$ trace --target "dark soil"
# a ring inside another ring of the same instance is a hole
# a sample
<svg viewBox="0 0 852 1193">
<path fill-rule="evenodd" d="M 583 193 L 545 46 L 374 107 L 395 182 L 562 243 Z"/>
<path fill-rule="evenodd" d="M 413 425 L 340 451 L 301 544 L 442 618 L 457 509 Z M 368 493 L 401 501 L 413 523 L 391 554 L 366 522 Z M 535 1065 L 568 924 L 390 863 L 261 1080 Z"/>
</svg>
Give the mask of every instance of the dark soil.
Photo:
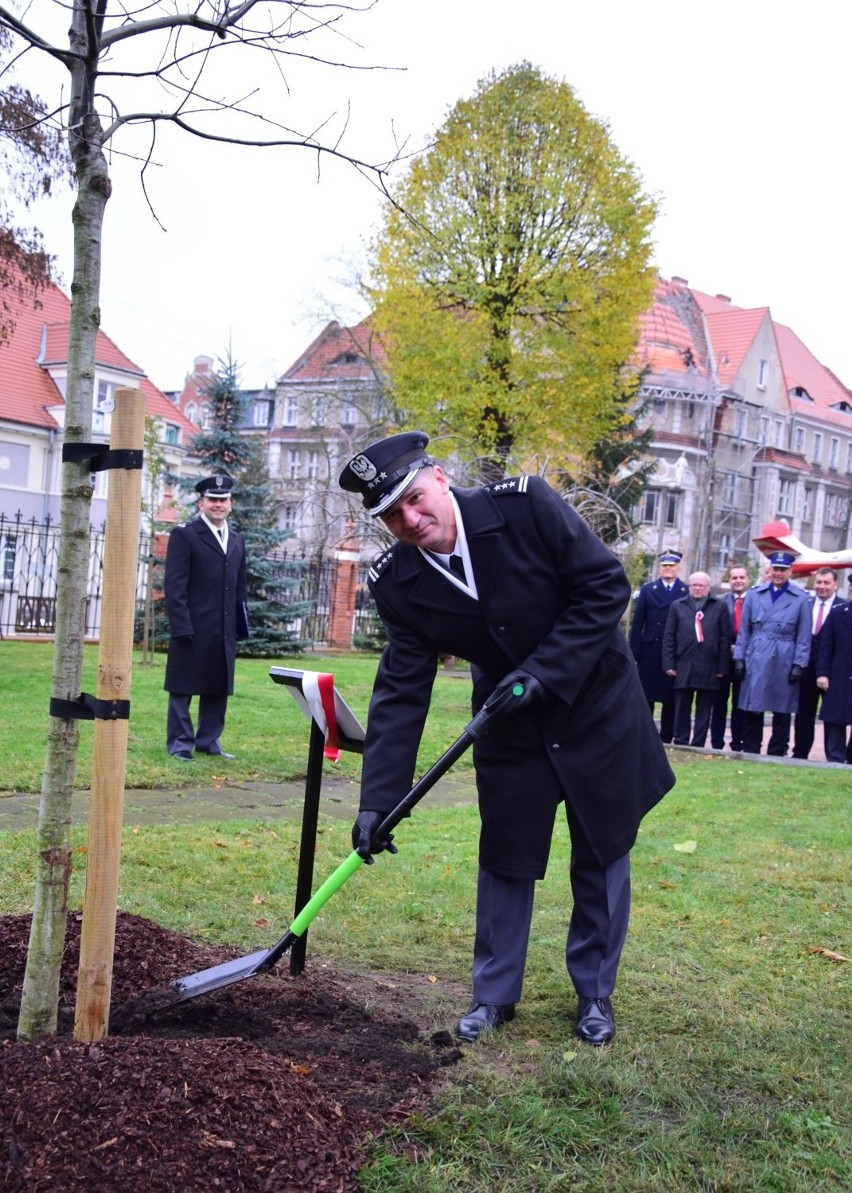
<svg viewBox="0 0 852 1193">
<path fill-rule="evenodd" d="M 80 929 L 79 917 L 70 916 L 61 982 L 59 1035 L 38 1045 L 16 1042 L 16 1030 L 29 932 L 29 916 L 0 916 L 0 1188 L 27 1191 L 109 1190 L 190 1193 L 214 1189 L 279 1193 L 301 1190 L 347 1193 L 357 1189 L 357 1174 L 376 1135 L 388 1125 L 429 1107 L 431 1081 L 441 1068 L 462 1056 L 445 1031 L 425 1040 L 409 1016 L 418 1003 L 407 993 L 397 998 L 400 1014 L 371 980 L 341 975 L 309 956 L 305 974 L 290 978 L 285 961 L 273 974 L 246 980 L 115 1029 L 116 1011 L 145 992 L 234 957 L 234 953 L 206 948 L 137 916 L 118 915 L 111 1004 L 114 1017 L 113 1033 L 98 1043 L 78 1043 L 72 1039 Z"/>
</svg>

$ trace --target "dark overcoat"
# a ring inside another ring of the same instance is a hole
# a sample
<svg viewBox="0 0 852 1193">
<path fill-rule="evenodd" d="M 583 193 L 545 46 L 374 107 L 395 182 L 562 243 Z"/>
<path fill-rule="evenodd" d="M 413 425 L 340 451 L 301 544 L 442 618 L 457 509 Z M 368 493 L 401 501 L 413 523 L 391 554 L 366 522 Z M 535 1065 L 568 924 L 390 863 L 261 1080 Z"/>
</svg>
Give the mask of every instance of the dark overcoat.
<svg viewBox="0 0 852 1193">
<path fill-rule="evenodd" d="M 820 719 L 825 722 L 842 725 L 852 725 L 852 602 L 843 602 L 836 599 L 816 640 L 816 676 L 828 676 L 830 683 L 829 689 L 823 693 Z"/>
<path fill-rule="evenodd" d="M 799 687 L 789 682 L 790 669 L 794 664 L 806 669 L 811 649 L 811 605 L 803 590 L 791 584 L 774 602 L 770 593 L 771 583 L 765 583 L 749 590 L 744 603 L 740 630 L 734 652 L 734 659 L 745 661 L 745 675 L 740 686 L 739 706 L 743 711 L 789 713 L 797 712 Z"/>
<path fill-rule="evenodd" d="M 701 623 L 704 640 L 699 642 L 696 631 L 696 614 L 700 605 L 690 595 L 671 604 L 665 631 L 662 656 L 662 668 L 676 670 L 674 689 L 697 689 L 717 691 L 719 687 L 719 677 L 728 674 L 731 662 L 731 619 L 722 598 L 707 596 L 701 609 L 703 616 Z"/>
<path fill-rule="evenodd" d="M 631 650 L 636 661 L 642 688 L 648 701 L 653 702 L 672 703 L 674 698 L 672 678 L 666 675 L 662 663 L 663 640 L 669 611 L 673 602 L 688 595 L 688 586 L 677 577 L 669 591 L 660 578 L 641 585 L 635 604 L 629 638 Z"/>
<path fill-rule="evenodd" d="M 474 748 L 481 819 L 480 864 L 490 872 L 520 877 L 543 877 L 546 868 L 556 807 L 565 798 L 594 855 L 604 864 L 625 854 L 633 845 L 641 818 L 675 782 L 619 623 L 631 593 L 623 568 L 570 506 L 540 478 L 519 477 L 477 490 L 453 490 L 461 512 L 479 599 L 468 596 L 412 546 L 396 543 L 371 568 L 370 588 L 390 638 L 380 661 L 369 711 L 361 787 L 361 809 L 390 811 L 410 789 L 440 651 L 468 660 L 472 666 L 474 712 L 506 673 L 520 667 L 540 680 L 551 697 L 541 707 L 519 711 L 498 722 Z"/>
<path fill-rule="evenodd" d="M 233 691 L 237 638 L 245 636 L 245 603 L 247 595 L 245 547 L 242 535 L 229 527 L 227 555 L 211 529 L 200 517 L 171 531 L 169 538 L 165 563 L 164 593 L 170 631 L 170 638 L 164 688 L 171 692 L 192 695 L 230 695 Z"/>
</svg>

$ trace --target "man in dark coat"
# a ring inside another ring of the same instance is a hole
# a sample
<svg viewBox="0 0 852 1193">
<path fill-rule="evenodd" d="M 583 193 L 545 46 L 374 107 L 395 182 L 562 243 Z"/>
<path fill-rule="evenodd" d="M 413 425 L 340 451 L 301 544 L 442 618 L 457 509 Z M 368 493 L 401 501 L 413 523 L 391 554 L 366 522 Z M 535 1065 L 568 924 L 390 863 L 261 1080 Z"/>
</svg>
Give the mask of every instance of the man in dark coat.
<svg viewBox="0 0 852 1193">
<path fill-rule="evenodd" d="M 714 697 L 718 690 L 720 681 L 730 668 L 731 623 L 727 609 L 721 599 L 710 595 L 710 576 L 703 572 L 696 572 L 689 576 L 687 597 L 674 602 L 670 609 L 664 636 L 662 660 L 665 673 L 673 678 L 675 691 L 674 744 L 704 748 L 709 726 Z M 690 741 L 690 725 L 693 700 L 695 704 L 695 720 Z"/>
<path fill-rule="evenodd" d="M 164 687 L 169 693 L 167 721 L 167 746 L 169 754 L 183 762 L 192 761 L 192 751 L 233 759 L 220 745 L 229 696 L 233 691 L 237 638 L 248 636 L 246 605 L 247 592 L 245 548 L 242 534 L 228 527 L 233 479 L 221 474 L 197 482 L 199 518 L 174 529 L 169 536 L 165 566 L 164 593 L 170 629 L 170 639 Z M 193 695 L 199 695 L 198 726 L 195 731 L 189 707 Z"/>
<path fill-rule="evenodd" d="M 474 712 L 493 694 L 521 683 L 523 695 L 510 717 L 473 746 L 481 820 L 472 1006 L 457 1024 L 457 1035 L 470 1041 L 512 1019 L 521 993 L 536 881 L 545 875 L 557 805 L 564 800 L 572 842 L 571 877 L 574 900 L 566 951 L 567 966 L 579 998 L 576 1034 L 592 1046 L 607 1043 L 616 1031 L 610 999 L 629 918 L 629 855 L 642 817 L 675 782 L 650 715 L 619 622 L 630 596 L 624 569 L 569 506 L 539 477 L 515 477 L 475 490 L 451 489 L 444 473 L 426 454 L 427 435 L 411 431 L 371 445 L 347 463 L 339 479 L 343 488 L 360 494 L 369 513 L 381 516 L 398 542 L 372 566 L 369 585 L 388 633 L 371 700 L 363 761 L 360 812 L 353 828 L 353 846 L 365 859 L 388 844 L 373 837 L 381 821 L 410 788 L 440 652 L 466 658 L 472 666 Z"/>
<path fill-rule="evenodd" d="M 839 602 L 837 595 L 837 572 L 831 567 L 821 567 L 814 574 L 814 595 L 810 600 L 812 632 L 810 657 L 799 687 L 799 699 L 794 721 L 794 732 L 792 756 L 803 760 L 807 759 L 814 742 L 816 720 L 821 691 L 817 684 L 816 662 L 820 633 L 835 602 Z"/>
<path fill-rule="evenodd" d="M 728 673 L 721 679 L 712 714 L 710 731 L 712 748 L 724 749 L 730 699 L 730 748 L 735 751 L 742 751 L 742 728 L 743 714 L 739 706 L 739 680 L 730 667 Z M 729 576 L 730 590 L 720 598 L 726 605 L 732 624 L 732 652 L 738 636 L 745 600 L 750 584 L 748 572 L 745 566 L 736 564 L 731 566 Z"/>
<path fill-rule="evenodd" d="M 682 557 L 678 551 L 666 550 L 658 558 L 659 576 L 640 587 L 630 628 L 630 646 L 638 667 L 640 682 L 652 714 L 656 703 L 660 703 L 660 735 L 663 742 L 672 742 L 674 723 L 674 685 L 671 677 L 666 675 L 662 662 L 663 638 L 670 607 L 674 601 L 687 596 L 687 587 L 677 575 Z"/>
<path fill-rule="evenodd" d="M 818 687 L 823 693 L 820 717 L 824 725 L 825 755 L 827 761 L 845 763 L 849 761 L 847 746 L 847 727 L 852 724 L 852 602 L 835 601 L 818 637 L 816 666 Z"/>
<path fill-rule="evenodd" d="M 743 617 L 734 653 L 734 669 L 741 682 L 739 700 L 743 713 L 743 751 L 760 754 L 764 728 L 764 711 L 773 711 L 772 731 L 767 747 L 767 754 L 786 757 L 789 741 L 791 718 L 798 705 L 798 686 L 808 661 L 811 645 L 811 621 L 808 600 L 803 590 L 789 583 L 794 556 L 788 552 L 777 551 L 770 554 L 771 580 L 750 590 L 744 605 Z"/>
</svg>

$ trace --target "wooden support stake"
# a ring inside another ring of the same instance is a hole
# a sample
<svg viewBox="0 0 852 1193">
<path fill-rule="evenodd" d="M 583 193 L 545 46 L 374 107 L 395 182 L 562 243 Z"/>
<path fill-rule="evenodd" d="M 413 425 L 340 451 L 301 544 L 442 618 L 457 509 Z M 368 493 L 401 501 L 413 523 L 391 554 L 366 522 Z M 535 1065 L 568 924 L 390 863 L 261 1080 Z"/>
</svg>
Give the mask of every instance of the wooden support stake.
<svg viewBox="0 0 852 1193">
<path fill-rule="evenodd" d="M 92 785 L 88 827 L 88 850 L 74 1032 L 75 1040 L 92 1041 L 103 1038 L 108 1026 L 115 938 L 121 836 L 129 722 L 125 719 L 95 719 Z M 109 471 L 101 627 L 96 698 L 106 700 L 129 700 L 130 694 L 142 479 L 142 469 L 115 469 Z M 140 389 L 119 389 L 115 394 L 115 408 L 112 415 L 111 450 L 143 450 L 145 399 Z"/>
</svg>

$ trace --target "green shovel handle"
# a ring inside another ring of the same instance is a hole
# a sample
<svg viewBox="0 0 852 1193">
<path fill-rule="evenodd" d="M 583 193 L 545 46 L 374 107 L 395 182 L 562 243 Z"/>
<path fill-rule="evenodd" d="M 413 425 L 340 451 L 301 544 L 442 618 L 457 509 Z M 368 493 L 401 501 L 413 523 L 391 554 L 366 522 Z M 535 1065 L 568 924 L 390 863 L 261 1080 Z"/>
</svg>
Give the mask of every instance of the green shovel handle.
<svg viewBox="0 0 852 1193">
<path fill-rule="evenodd" d="M 292 922 L 289 931 L 295 936 L 299 937 L 304 933 L 325 904 L 359 867 L 364 864 L 364 859 L 354 850 L 321 885 Z"/>
</svg>

